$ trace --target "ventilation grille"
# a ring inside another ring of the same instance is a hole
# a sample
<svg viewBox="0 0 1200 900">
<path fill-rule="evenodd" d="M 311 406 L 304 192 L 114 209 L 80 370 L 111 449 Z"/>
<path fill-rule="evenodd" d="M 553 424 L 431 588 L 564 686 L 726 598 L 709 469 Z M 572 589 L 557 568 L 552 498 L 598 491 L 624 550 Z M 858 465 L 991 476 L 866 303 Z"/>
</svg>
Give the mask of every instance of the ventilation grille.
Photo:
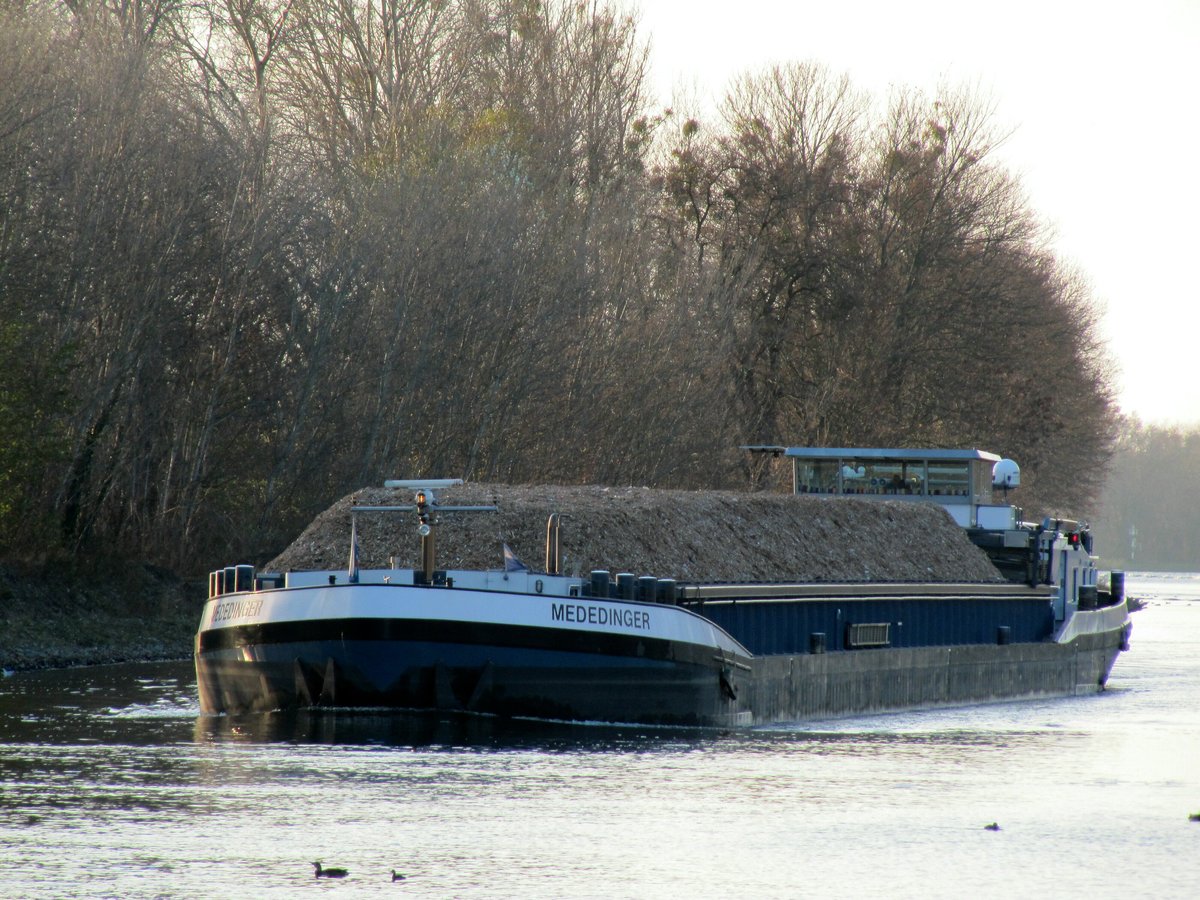
<svg viewBox="0 0 1200 900">
<path fill-rule="evenodd" d="M 853 623 L 847 625 L 846 644 L 848 649 L 879 647 L 886 647 L 890 645 L 890 639 L 889 635 L 890 623 Z"/>
</svg>

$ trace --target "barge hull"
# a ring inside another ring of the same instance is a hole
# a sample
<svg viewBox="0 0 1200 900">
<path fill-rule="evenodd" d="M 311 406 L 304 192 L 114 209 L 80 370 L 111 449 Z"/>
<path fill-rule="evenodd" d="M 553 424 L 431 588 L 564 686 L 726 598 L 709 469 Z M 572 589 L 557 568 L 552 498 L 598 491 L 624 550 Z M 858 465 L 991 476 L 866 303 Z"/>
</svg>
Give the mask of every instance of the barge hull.
<svg viewBox="0 0 1200 900">
<path fill-rule="evenodd" d="M 1079 634 L 1066 643 L 1051 642 L 878 649 L 740 658 L 729 662 L 619 656 L 457 643 L 361 640 L 258 644 L 198 650 L 195 662 L 203 711 L 237 713 L 316 706 L 393 708 L 579 721 L 713 727 L 749 727 L 878 712 L 1077 695 L 1102 690 L 1119 652 L 1127 645 L 1128 627 Z"/>
<path fill-rule="evenodd" d="M 1127 636 L 1121 631 L 1081 635 L 1068 644 L 1042 643 L 884 649 L 757 658 L 742 693 L 754 726 L 872 713 L 1078 695 L 1102 690 Z"/>
</svg>

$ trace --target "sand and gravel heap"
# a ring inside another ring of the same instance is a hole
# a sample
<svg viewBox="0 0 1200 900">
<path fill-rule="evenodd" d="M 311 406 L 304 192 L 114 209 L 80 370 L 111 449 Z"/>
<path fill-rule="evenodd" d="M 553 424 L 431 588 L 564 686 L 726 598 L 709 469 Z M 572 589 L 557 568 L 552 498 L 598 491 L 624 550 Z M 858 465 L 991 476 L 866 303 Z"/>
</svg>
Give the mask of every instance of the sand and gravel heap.
<svg viewBox="0 0 1200 900">
<path fill-rule="evenodd" d="M 674 578 L 683 582 L 784 581 L 848 582 L 873 581 L 999 582 L 1003 580 L 982 551 L 973 545 L 943 509 L 929 503 L 709 491 L 699 492 L 590 486 L 514 486 L 476 482 L 438 491 L 438 505 L 496 505 L 496 512 L 438 512 L 437 563 L 439 569 L 502 569 L 505 542 L 531 569 L 543 570 L 548 515 L 560 513 L 562 572 L 574 575 L 597 569 Z M 342 568 L 348 565 L 352 505 L 411 505 L 412 492 L 370 487 L 346 496 L 316 518 L 292 545 L 266 567 L 268 571 Z M 420 565 L 416 512 L 358 513 L 359 566 L 384 569 L 392 558 L 400 569 Z"/>
</svg>

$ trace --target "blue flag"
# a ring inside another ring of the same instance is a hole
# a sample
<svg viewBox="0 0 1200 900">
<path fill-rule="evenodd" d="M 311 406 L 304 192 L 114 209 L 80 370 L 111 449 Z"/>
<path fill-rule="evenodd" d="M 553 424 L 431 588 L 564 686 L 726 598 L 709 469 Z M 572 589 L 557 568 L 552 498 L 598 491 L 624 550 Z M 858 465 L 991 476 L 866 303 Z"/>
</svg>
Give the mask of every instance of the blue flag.
<svg viewBox="0 0 1200 900">
<path fill-rule="evenodd" d="M 519 559 L 507 543 L 503 543 L 504 572 L 528 571 L 528 567 Z"/>
</svg>

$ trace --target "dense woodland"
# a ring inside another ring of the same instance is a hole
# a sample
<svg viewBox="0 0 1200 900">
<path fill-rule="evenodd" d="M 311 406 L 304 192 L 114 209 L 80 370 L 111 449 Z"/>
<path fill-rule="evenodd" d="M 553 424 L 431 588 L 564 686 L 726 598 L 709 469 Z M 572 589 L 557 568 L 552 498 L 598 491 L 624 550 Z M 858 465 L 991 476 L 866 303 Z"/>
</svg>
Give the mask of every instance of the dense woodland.
<svg viewBox="0 0 1200 900">
<path fill-rule="evenodd" d="M 0 545 L 7 556 L 125 552 L 185 571 L 271 556 L 335 498 L 388 477 L 453 476 L 492 481 L 630 484 L 688 488 L 761 486 L 768 478 L 737 446 L 760 442 L 819 445 L 982 446 L 1021 462 L 1027 508 L 1094 511 L 1113 446 L 1111 373 L 1088 283 L 1047 249 L 1046 235 L 1018 180 L 996 161 L 999 134 L 988 100 L 969 90 L 865 96 L 846 78 L 804 61 L 745 74 L 705 116 L 669 108 L 648 93 L 649 44 L 623 9 L 597 0 L 0 0 Z"/>
</svg>

